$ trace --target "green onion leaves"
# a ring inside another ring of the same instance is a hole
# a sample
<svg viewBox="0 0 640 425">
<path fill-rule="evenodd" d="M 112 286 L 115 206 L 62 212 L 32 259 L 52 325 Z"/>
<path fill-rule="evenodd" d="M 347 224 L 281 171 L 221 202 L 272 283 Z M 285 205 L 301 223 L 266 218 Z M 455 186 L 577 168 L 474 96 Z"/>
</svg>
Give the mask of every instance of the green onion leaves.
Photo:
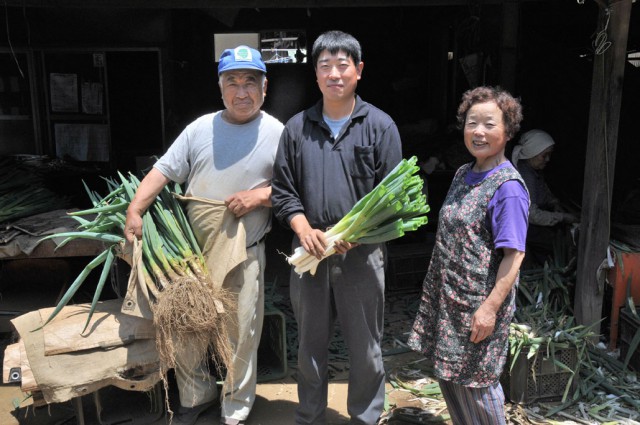
<svg viewBox="0 0 640 425">
<path fill-rule="evenodd" d="M 349 212 L 334 226 L 325 233 L 328 244 L 323 259 L 335 253 L 334 243 L 339 240 L 362 244 L 370 244 L 381 243 L 402 237 L 407 231 L 414 231 L 428 222 L 426 214 L 430 211 L 426 198 L 422 191 L 424 181 L 415 173 L 420 169 L 416 164 L 418 159 L 414 156 L 408 160 L 404 159 L 370 192 L 358 201 Z M 288 262 L 295 267 L 295 271 L 300 274 L 308 271 L 313 275 L 320 261 L 314 256 L 306 252 L 303 247 L 298 247 L 293 254 L 288 258 Z"/>
</svg>

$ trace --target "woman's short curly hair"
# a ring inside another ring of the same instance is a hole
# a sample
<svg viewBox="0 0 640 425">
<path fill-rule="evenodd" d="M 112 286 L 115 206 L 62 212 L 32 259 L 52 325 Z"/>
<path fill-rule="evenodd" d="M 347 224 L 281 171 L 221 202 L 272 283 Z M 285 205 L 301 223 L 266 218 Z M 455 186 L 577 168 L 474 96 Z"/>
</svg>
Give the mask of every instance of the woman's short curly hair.
<svg viewBox="0 0 640 425">
<path fill-rule="evenodd" d="M 473 105 L 492 101 L 496 103 L 498 107 L 503 113 L 503 121 L 507 140 L 511 140 L 520 129 L 520 124 L 523 118 L 521 105 L 519 99 L 514 98 L 509 92 L 498 87 L 480 86 L 465 92 L 462 97 L 462 100 L 458 108 L 457 117 L 458 128 L 462 130 L 466 119 L 466 114 Z"/>
</svg>

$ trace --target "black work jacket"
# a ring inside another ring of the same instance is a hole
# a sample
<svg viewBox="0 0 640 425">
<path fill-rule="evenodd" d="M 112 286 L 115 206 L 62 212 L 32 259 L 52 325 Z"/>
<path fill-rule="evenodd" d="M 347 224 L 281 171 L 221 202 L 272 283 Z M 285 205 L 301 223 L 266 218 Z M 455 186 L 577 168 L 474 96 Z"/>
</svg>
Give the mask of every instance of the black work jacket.
<svg viewBox="0 0 640 425">
<path fill-rule="evenodd" d="M 292 117 L 286 125 L 281 137 L 274 167 L 272 186 L 272 201 L 274 214 L 283 225 L 289 226 L 290 220 L 297 214 L 304 214 L 312 227 L 323 229 L 336 223 L 349 212 L 355 203 L 373 189 L 402 159 L 401 142 L 396 123 L 385 113 L 357 96 L 353 113 L 336 138 L 332 134 L 322 115 L 322 100 L 312 107 Z"/>
</svg>

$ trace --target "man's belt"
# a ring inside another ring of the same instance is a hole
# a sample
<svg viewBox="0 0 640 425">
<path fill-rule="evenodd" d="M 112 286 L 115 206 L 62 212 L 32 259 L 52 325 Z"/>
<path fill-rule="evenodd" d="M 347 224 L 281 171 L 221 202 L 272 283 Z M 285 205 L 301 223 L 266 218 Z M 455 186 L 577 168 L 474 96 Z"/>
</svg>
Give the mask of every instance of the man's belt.
<svg viewBox="0 0 640 425">
<path fill-rule="evenodd" d="M 260 239 L 252 244 L 246 247 L 248 248 L 246 249 L 254 247 L 266 240 L 266 234 L 264 234 L 261 239 Z"/>
</svg>

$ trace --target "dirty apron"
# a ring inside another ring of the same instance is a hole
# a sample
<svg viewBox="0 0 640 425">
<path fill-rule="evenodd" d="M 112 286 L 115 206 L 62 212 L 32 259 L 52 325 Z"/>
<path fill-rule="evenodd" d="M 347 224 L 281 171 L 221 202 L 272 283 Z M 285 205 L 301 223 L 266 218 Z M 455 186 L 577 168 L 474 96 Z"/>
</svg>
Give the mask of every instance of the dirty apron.
<svg viewBox="0 0 640 425">
<path fill-rule="evenodd" d="M 223 386 L 222 417 L 243 420 L 247 417 L 255 400 L 257 376 L 257 354 L 262 328 L 264 309 L 264 271 L 265 257 L 263 240 L 247 249 L 244 223 L 228 210 L 224 202 L 196 197 L 182 197 L 177 197 L 186 203 L 187 214 L 198 243 L 202 250 L 208 270 L 215 285 L 220 285 L 232 293 L 237 307 L 236 320 L 230 321 L 229 335 L 233 349 L 233 381 L 226 380 Z M 177 352 L 175 372 L 182 406 L 191 407 L 214 400 L 217 396 L 216 380 L 211 379 L 207 364 L 202 364 L 193 351 L 184 346 L 185 350 Z M 233 389 L 229 386 L 228 382 L 233 382 Z"/>
</svg>

